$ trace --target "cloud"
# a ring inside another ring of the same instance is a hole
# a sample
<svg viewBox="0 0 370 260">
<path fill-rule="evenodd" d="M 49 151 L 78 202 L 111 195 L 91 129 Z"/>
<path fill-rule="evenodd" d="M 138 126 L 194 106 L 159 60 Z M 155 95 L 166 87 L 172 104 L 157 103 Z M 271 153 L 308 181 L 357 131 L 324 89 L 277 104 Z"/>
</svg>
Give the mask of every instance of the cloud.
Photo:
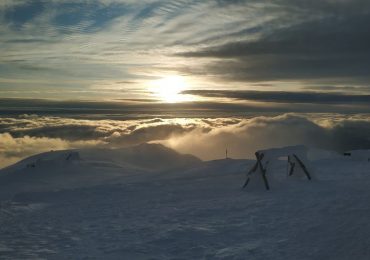
<svg viewBox="0 0 370 260">
<path fill-rule="evenodd" d="M 218 44 L 210 44 L 202 48 L 186 52 L 178 52 L 179 56 L 197 60 L 201 58 L 209 61 L 202 70 L 230 81 L 298 80 L 304 81 L 311 80 L 318 81 L 329 80 L 338 83 L 344 80 L 365 84 L 369 81 L 368 71 L 370 67 L 370 31 L 368 26 L 370 22 L 369 9 L 369 2 L 363 1 L 313 1 L 309 3 L 301 1 L 276 1 L 275 9 L 270 12 L 278 16 L 275 21 L 275 25 L 270 25 L 258 28 L 258 36 L 253 39 L 244 39 L 249 32 L 243 30 L 239 32 L 239 40 L 232 38 L 228 41 Z M 199 70 L 198 65 L 193 71 Z"/>
<path fill-rule="evenodd" d="M 76 100 L 66 101 L 61 101 L 42 99 L 13 99 L 0 98 L 0 115 L 16 115 L 27 114 L 50 115 L 59 115 L 83 118 L 94 118 L 98 119 L 113 118 L 125 120 L 131 119 L 150 118 L 154 116 L 166 118 L 181 117 L 213 117 L 217 116 L 222 117 L 243 115 L 246 111 L 250 113 L 285 113 L 289 112 L 306 113 L 310 112 L 329 113 L 369 113 L 370 111 L 366 95 L 350 95 L 334 93 L 321 95 L 314 93 L 310 94 L 290 92 L 272 92 L 234 91 L 223 91 L 193 90 L 184 92 L 189 94 L 209 96 L 210 97 L 200 101 L 177 103 L 163 103 L 153 100 L 148 101 L 140 99 L 136 99 L 109 101 L 80 101 Z M 300 103 L 294 103 L 288 102 L 289 100 L 293 102 L 302 102 Z M 271 96 L 267 95 L 271 92 Z M 276 97 L 272 95 L 276 93 Z"/>
<path fill-rule="evenodd" d="M 369 89 L 365 86 L 342 86 L 326 85 L 322 85 L 312 86 L 308 85 L 303 87 L 303 90 L 317 91 L 322 92 L 337 92 L 356 93 L 368 93 L 369 91 Z"/>
<path fill-rule="evenodd" d="M 255 150 L 277 146 L 304 144 L 310 146 L 342 152 L 353 149 L 370 149 L 370 120 L 367 115 L 309 114 L 283 114 L 278 116 L 237 117 L 229 118 L 177 118 L 167 119 L 163 118 L 128 120 L 73 119 L 69 118 L 26 115 L 16 118 L 0 118 L 0 166 L 4 166 L 17 160 L 33 154 L 51 150 L 77 148 L 100 147 L 116 148 L 134 145 L 146 142 L 152 142 L 161 143 L 183 153 L 193 154 L 203 159 L 210 159 L 223 158 L 226 147 L 231 157 L 236 158 L 252 158 Z"/>
<path fill-rule="evenodd" d="M 267 1 L 151 1 L 114 0 L 80 1 L 55 0 L 51 1 L 1 1 L 0 8 L 1 57 L 0 64 L 0 91 L 4 88 L 8 89 L 8 95 L 27 97 L 54 97 L 56 92 L 62 97 L 76 98 L 72 90 L 81 92 L 79 96 L 94 98 L 142 98 L 133 89 L 145 90 L 145 82 L 170 74 L 180 74 L 191 77 L 208 86 L 227 87 L 233 88 L 240 82 L 271 81 L 272 86 L 278 81 L 298 81 L 302 85 L 317 82 L 321 84 L 343 83 L 349 85 L 358 84 L 367 85 L 369 66 L 369 1 L 294 1 L 289 0 Z M 136 83 L 122 86 L 121 81 Z M 110 83 L 111 89 L 99 88 Z M 17 93 L 9 92 L 9 87 Z"/>
<path fill-rule="evenodd" d="M 150 125 L 136 129 L 135 129 L 128 133 L 122 133 L 117 132 L 113 133 L 110 137 L 104 139 L 109 142 L 111 146 L 116 147 L 131 145 L 133 145 L 145 142 L 149 142 L 159 140 L 165 140 L 176 136 L 180 136 L 185 133 L 191 131 L 196 128 L 196 125 L 182 125 L 175 122 L 159 125 Z"/>
<path fill-rule="evenodd" d="M 6 117 L 0 118 L 0 132 L 9 133 L 12 137 L 19 138 L 26 136 L 31 136 L 37 138 L 48 138 L 55 139 L 59 138 L 71 142 L 97 140 L 116 146 L 136 144 L 156 140 L 165 139 L 172 135 L 178 135 L 191 130 L 198 126 L 204 127 L 208 124 L 197 119 L 191 119 L 183 121 L 178 119 L 160 119 L 122 120 L 102 120 L 80 119 L 31 115 L 22 115 L 17 118 L 10 118 Z"/>
<path fill-rule="evenodd" d="M 54 150 L 77 148 L 100 147 L 107 147 L 114 148 L 134 145 L 146 142 L 162 140 L 191 131 L 196 127 L 205 129 L 208 124 L 198 120 L 162 119 L 158 118 L 156 119 L 128 120 L 124 121 L 118 120 L 92 120 L 30 115 L 22 115 L 17 117 L 0 117 L 0 167 L 8 165 L 28 156 L 42 152 Z"/>
<path fill-rule="evenodd" d="M 212 129 L 211 131 L 205 133 L 198 130 L 164 141 L 162 143 L 179 151 L 186 153 L 191 153 L 203 159 L 208 159 L 223 158 L 226 147 L 231 158 L 253 158 L 255 150 L 275 147 L 300 144 L 304 144 L 311 147 L 333 150 L 340 152 L 353 149 L 370 149 L 370 121 L 367 117 L 360 119 L 349 118 L 347 119 L 330 117 L 324 120 L 323 118 L 310 119 L 309 117 L 290 114 L 285 114 L 274 117 L 258 117 L 242 120 L 237 124 Z"/>
<path fill-rule="evenodd" d="M 296 92 L 278 91 L 241 91 L 219 90 L 188 90 L 181 92 L 184 94 L 196 95 L 205 97 L 220 98 L 229 98 L 241 100 L 245 100 L 266 102 L 289 103 L 300 103 L 323 104 L 342 104 L 357 103 L 370 104 L 370 95 L 360 95 L 337 93 L 311 92 L 295 91 Z"/>
</svg>

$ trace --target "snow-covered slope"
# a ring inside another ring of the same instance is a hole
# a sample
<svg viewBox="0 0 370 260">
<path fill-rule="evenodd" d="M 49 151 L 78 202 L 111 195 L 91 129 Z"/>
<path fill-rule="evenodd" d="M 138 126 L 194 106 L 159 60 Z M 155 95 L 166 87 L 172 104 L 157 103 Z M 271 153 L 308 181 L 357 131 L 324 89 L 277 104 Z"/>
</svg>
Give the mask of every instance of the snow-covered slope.
<svg viewBox="0 0 370 260">
<path fill-rule="evenodd" d="M 311 180 L 287 177 L 286 161 L 279 161 L 268 170 L 268 177 L 271 182 L 271 190 L 267 191 L 256 183 L 242 190 L 246 171 L 254 165 L 254 161 L 228 159 L 202 162 L 194 157 L 181 155 L 162 146 L 151 145 L 140 146 L 117 150 L 91 150 L 57 151 L 34 156 L 0 171 L 0 188 L 3 192 L 0 207 L 0 258 L 9 259 L 174 259 L 370 259 L 370 227 L 370 163 L 357 161 L 330 153 L 320 152 L 326 156 L 316 156 L 311 170 L 315 172 L 316 180 Z"/>
<path fill-rule="evenodd" d="M 148 175 L 160 172 L 191 168 L 201 163 L 201 160 L 191 155 L 186 155 L 180 154 L 168 148 L 158 144 L 142 144 L 137 146 L 119 149 L 96 149 L 74 150 L 52 151 L 32 156 L 21 161 L 0 171 L 0 199 L 8 198 L 16 193 L 24 191 L 40 191 L 84 187 L 106 183 L 114 183 L 142 178 L 142 175 Z"/>
</svg>

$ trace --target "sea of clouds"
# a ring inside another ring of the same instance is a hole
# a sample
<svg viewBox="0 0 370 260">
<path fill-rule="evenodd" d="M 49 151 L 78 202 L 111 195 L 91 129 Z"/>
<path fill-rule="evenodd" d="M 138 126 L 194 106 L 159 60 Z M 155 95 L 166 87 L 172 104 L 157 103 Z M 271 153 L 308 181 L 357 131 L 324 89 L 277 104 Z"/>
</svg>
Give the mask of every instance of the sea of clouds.
<svg viewBox="0 0 370 260">
<path fill-rule="evenodd" d="M 161 143 L 182 153 L 189 153 L 197 156 L 205 160 L 223 158 L 227 147 L 231 158 L 252 158 L 255 150 L 257 149 L 287 145 L 304 144 L 313 147 L 334 150 L 341 152 L 353 149 L 363 149 L 370 148 L 370 118 L 366 115 L 314 114 L 300 114 L 288 113 L 275 116 L 260 116 L 248 118 L 237 117 L 225 118 L 177 118 L 165 119 L 161 118 L 130 120 L 112 120 L 80 119 L 51 116 L 23 115 L 15 117 L 0 117 L 0 167 L 6 166 L 31 155 L 51 150 L 80 148 L 103 147 L 116 148 L 134 145 L 146 142 L 152 142 Z"/>
</svg>

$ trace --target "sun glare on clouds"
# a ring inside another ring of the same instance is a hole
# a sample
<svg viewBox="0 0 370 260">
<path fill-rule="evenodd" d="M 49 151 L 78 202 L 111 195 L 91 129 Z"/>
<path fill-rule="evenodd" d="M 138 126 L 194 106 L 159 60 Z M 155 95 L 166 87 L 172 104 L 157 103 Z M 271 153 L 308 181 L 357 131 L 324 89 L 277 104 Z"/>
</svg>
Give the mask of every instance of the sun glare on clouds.
<svg viewBox="0 0 370 260">
<path fill-rule="evenodd" d="M 175 103 L 189 101 L 192 99 L 187 95 L 184 95 L 180 93 L 188 88 L 188 86 L 186 81 L 184 77 L 180 76 L 167 76 L 162 78 L 151 83 L 151 91 L 155 97 L 162 101 L 162 102 L 171 103 Z"/>
</svg>

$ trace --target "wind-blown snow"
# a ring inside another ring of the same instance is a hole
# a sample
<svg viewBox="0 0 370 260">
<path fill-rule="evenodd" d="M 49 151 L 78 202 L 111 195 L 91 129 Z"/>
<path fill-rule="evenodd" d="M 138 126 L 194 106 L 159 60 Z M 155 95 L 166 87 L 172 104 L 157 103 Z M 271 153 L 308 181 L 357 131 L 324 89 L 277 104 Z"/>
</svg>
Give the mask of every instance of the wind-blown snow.
<svg viewBox="0 0 370 260">
<path fill-rule="evenodd" d="M 181 155 L 161 145 L 144 145 L 116 150 L 89 150 L 55 151 L 31 157 L 0 171 L 0 259 L 82 259 L 86 258 L 99 259 L 368 259 L 370 255 L 370 225 L 368 220 L 370 213 L 370 163 L 324 152 L 312 162 L 317 178 L 313 181 L 287 177 L 286 161 L 278 161 L 267 173 L 272 180 L 270 191 L 265 191 L 264 187 L 242 190 L 245 174 L 256 161 L 227 159 L 203 162 L 191 155 Z"/>
</svg>

